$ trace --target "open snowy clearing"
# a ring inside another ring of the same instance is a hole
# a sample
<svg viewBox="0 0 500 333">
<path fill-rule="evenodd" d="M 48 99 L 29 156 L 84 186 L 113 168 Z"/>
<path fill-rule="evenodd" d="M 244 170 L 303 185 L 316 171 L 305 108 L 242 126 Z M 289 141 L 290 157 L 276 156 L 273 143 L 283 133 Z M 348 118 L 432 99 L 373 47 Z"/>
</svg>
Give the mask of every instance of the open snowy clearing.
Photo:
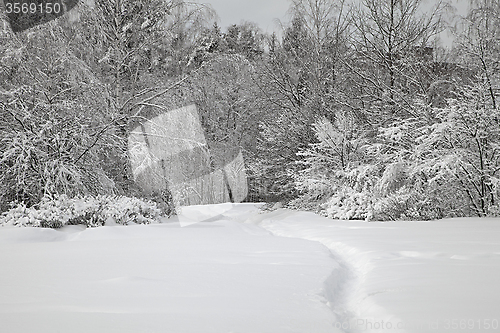
<svg viewBox="0 0 500 333">
<path fill-rule="evenodd" d="M 113 226 L 89 229 L 71 225 L 60 230 L 25 228 L 0 228 L 0 264 L 3 272 L 0 276 L 0 332 L 235 332 L 454 332 L 498 331 L 500 317 L 500 287 L 498 281 L 500 270 L 500 219 L 461 219 L 427 222 L 371 222 L 333 221 L 309 213 L 281 210 L 260 215 L 254 204 L 222 205 L 184 207 L 180 216 L 155 225 Z"/>
</svg>

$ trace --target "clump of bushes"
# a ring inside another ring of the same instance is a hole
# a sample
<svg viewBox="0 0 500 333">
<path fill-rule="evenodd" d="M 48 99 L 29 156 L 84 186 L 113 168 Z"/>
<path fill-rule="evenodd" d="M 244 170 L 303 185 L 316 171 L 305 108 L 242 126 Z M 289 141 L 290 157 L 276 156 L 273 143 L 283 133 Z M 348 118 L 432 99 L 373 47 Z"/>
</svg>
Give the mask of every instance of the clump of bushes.
<svg viewBox="0 0 500 333">
<path fill-rule="evenodd" d="M 109 194 L 118 192 L 113 180 L 109 178 L 111 168 L 106 168 L 105 161 L 109 160 L 109 155 L 117 150 L 119 145 L 113 134 L 111 127 L 99 123 L 106 123 L 106 119 L 84 106 L 70 101 L 54 101 L 50 103 L 42 99 L 36 89 L 24 86 L 15 90 L 0 94 L 0 212 L 6 211 L 10 202 L 24 202 L 29 207 L 41 202 L 44 196 L 55 194 L 65 194 L 71 197 L 87 195 Z"/>
<path fill-rule="evenodd" d="M 500 108 L 487 101 L 484 87 L 473 86 L 467 91 L 458 92 L 456 98 L 447 101 L 447 105 L 441 108 L 432 108 L 420 102 L 414 104 L 420 116 L 396 120 L 374 133 L 362 128 L 351 118 L 340 115 L 333 122 L 327 119 L 320 119 L 313 126 L 318 141 L 299 152 L 303 169 L 294 176 L 295 185 L 301 196 L 292 203 L 300 209 L 312 209 L 325 216 L 336 219 L 399 220 L 430 220 L 466 216 L 500 216 L 500 156 L 498 152 L 500 145 Z"/>
<path fill-rule="evenodd" d="M 58 228 L 68 225 L 84 225 L 88 227 L 95 227 L 102 226 L 106 224 L 115 224 L 127 225 L 135 223 L 138 224 L 147 224 L 155 222 L 159 222 L 162 215 L 162 211 L 155 202 L 140 199 L 135 197 L 117 196 L 112 195 L 88 196 L 70 198 L 65 195 L 61 195 L 50 198 L 45 198 L 39 203 L 28 208 L 25 203 L 17 203 L 9 210 L 2 214 L 0 221 L 0 226 L 23 226 L 53 228 Z"/>
</svg>

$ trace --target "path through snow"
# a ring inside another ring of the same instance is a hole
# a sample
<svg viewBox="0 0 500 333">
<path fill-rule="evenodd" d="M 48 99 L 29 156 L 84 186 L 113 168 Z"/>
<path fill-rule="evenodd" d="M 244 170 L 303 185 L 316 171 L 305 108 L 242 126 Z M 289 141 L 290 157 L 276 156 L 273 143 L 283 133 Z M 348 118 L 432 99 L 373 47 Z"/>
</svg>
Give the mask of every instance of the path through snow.
<svg viewBox="0 0 500 333">
<path fill-rule="evenodd" d="M 500 332 L 500 285 L 497 280 L 500 275 L 500 219 L 463 218 L 424 222 L 386 222 L 338 221 L 329 220 L 311 213 L 280 210 L 252 221 L 277 235 L 318 241 L 336 253 L 342 262 L 354 272 L 354 279 L 345 285 L 345 302 L 333 306 L 337 313 L 344 307 L 342 322 L 347 332 L 414 332 L 418 333 L 437 332 Z"/>
</svg>

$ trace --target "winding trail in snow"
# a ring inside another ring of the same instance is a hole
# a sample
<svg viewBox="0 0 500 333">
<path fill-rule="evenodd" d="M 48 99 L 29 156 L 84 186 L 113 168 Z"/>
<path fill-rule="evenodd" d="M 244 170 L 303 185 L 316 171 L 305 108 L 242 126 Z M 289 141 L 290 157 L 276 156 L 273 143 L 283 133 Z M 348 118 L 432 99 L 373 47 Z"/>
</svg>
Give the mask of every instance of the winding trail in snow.
<svg viewBox="0 0 500 333">
<path fill-rule="evenodd" d="M 248 221 L 264 228 L 276 235 L 316 241 L 327 247 L 341 267 L 327 281 L 325 292 L 332 309 L 345 326 L 343 331 L 352 333 L 365 332 L 398 332 L 431 333 L 457 330 L 473 333 L 484 330 L 498 331 L 500 307 L 500 285 L 498 279 L 500 268 L 500 220 L 496 218 L 459 218 L 434 221 L 410 221 L 376 222 L 331 220 L 309 212 L 280 210 L 271 213 L 261 214 Z"/>
<path fill-rule="evenodd" d="M 361 251 L 344 243 L 336 241 L 331 236 L 331 230 L 326 226 L 311 225 L 304 221 L 297 221 L 297 212 L 280 209 L 272 212 L 260 214 L 249 219 L 244 222 L 255 224 L 269 231 L 276 236 L 297 238 L 304 239 L 321 243 L 329 249 L 333 259 L 339 263 L 339 267 L 333 270 L 332 274 L 325 282 L 324 296 L 337 319 L 333 326 L 347 333 L 370 332 L 381 332 L 380 326 L 375 325 L 383 322 L 398 323 L 403 321 L 373 301 L 370 296 L 375 295 L 367 292 L 365 286 L 367 276 L 373 267 L 373 265 L 368 256 L 364 255 Z M 401 328 L 395 331 L 402 333 L 407 331 Z"/>
</svg>

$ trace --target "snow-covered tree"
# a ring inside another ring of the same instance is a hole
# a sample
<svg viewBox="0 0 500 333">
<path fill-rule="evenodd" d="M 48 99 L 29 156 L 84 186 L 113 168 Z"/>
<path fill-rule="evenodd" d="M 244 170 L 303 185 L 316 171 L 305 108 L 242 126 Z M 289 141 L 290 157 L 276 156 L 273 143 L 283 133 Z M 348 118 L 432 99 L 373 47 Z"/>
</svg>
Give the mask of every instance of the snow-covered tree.
<svg viewBox="0 0 500 333">
<path fill-rule="evenodd" d="M 374 190 L 376 176 L 378 167 L 371 164 L 372 160 L 365 152 L 369 141 L 361 127 L 355 123 L 355 118 L 346 113 L 338 115 L 334 123 L 324 118 L 314 122 L 313 127 L 318 143 L 312 143 L 305 149 L 301 150 L 298 154 L 302 159 L 297 162 L 303 168 L 294 175 L 295 185 L 301 196 L 290 205 L 297 207 L 311 209 L 333 218 L 350 219 L 362 219 L 371 218 L 371 206 L 372 196 L 370 192 Z"/>
<path fill-rule="evenodd" d="M 395 191 L 388 191 L 390 183 L 383 178 L 393 179 L 384 173 L 378 188 L 383 196 L 396 194 L 400 196 L 409 195 L 407 199 L 422 210 L 427 210 L 427 214 L 434 211 L 429 217 L 436 218 L 447 216 L 460 216 L 497 214 L 498 196 L 498 182 L 500 167 L 500 159 L 498 155 L 500 145 L 500 115 L 498 107 L 494 108 L 487 83 L 462 88 L 453 99 L 449 99 L 445 108 L 432 108 L 423 104 L 417 106 L 425 116 L 405 120 L 386 128 L 381 129 L 380 142 L 373 146 L 379 151 L 381 161 L 403 163 L 405 179 Z"/>
<path fill-rule="evenodd" d="M 275 36 L 270 41 L 270 51 L 264 59 L 259 69 L 259 78 L 256 82 L 260 89 L 263 102 L 267 107 L 268 113 L 261 118 L 262 139 L 259 144 L 261 157 L 266 165 L 266 176 L 273 185 L 273 192 L 280 196 L 289 198 L 295 195 L 292 175 L 302 168 L 294 162 L 303 158 L 296 153 L 307 148 L 309 143 L 317 142 L 312 126 L 318 117 L 325 117 L 331 120 L 335 119 L 335 114 L 343 110 L 342 104 L 339 98 L 339 92 L 343 85 L 345 67 L 341 66 L 340 58 L 346 57 L 347 48 L 345 43 L 349 22 L 343 1 L 325 0 L 298 0 L 292 2 L 290 10 L 292 17 L 291 21 L 283 26 L 283 36 L 280 41 Z"/>
<path fill-rule="evenodd" d="M 440 111 L 437 115 L 440 121 L 429 127 L 429 134 L 421 139 L 417 149 L 423 156 L 428 155 L 420 167 L 424 173 L 425 167 L 429 170 L 433 170 L 434 174 L 427 174 L 430 180 L 442 178 L 454 183 L 461 192 L 466 195 L 471 211 L 480 216 L 487 215 L 498 203 L 498 196 L 497 187 L 500 169 L 500 156 L 498 155 L 500 147 L 500 110 L 494 106 L 489 92 L 488 84 L 472 86 L 462 90 L 456 99 L 450 100 L 448 106 Z"/>
<path fill-rule="evenodd" d="M 115 190 L 127 193 L 134 191 L 127 158 L 127 136 L 133 122 L 137 121 L 146 107 L 153 105 L 154 98 L 161 95 L 186 78 L 173 77 L 188 72 L 187 64 L 193 43 L 211 13 L 208 7 L 176 0 L 134 1 L 96 1 L 83 1 L 70 12 L 58 19 L 6 38 L 3 32 L 0 41 L 0 111 L 2 115 L 0 153 L 3 169 L 13 163 L 22 162 L 19 169 L 26 168 L 25 172 L 2 174 L 2 187 L 12 189 L 23 184 L 29 177 L 35 186 L 26 186 L 31 193 L 26 198 L 16 193 L 7 195 L 3 200 L 29 200 L 31 205 L 47 192 L 65 193 L 71 195 L 85 191 L 93 192 L 92 181 L 98 175 L 84 176 L 100 170 L 106 178 L 114 180 Z M 16 153 L 21 153 L 16 161 L 12 153 L 16 138 L 24 135 L 31 148 L 25 152 L 17 139 Z M 51 160 L 58 167 L 49 168 Z M 68 124 L 68 129 L 61 125 Z"/>
</svg>

